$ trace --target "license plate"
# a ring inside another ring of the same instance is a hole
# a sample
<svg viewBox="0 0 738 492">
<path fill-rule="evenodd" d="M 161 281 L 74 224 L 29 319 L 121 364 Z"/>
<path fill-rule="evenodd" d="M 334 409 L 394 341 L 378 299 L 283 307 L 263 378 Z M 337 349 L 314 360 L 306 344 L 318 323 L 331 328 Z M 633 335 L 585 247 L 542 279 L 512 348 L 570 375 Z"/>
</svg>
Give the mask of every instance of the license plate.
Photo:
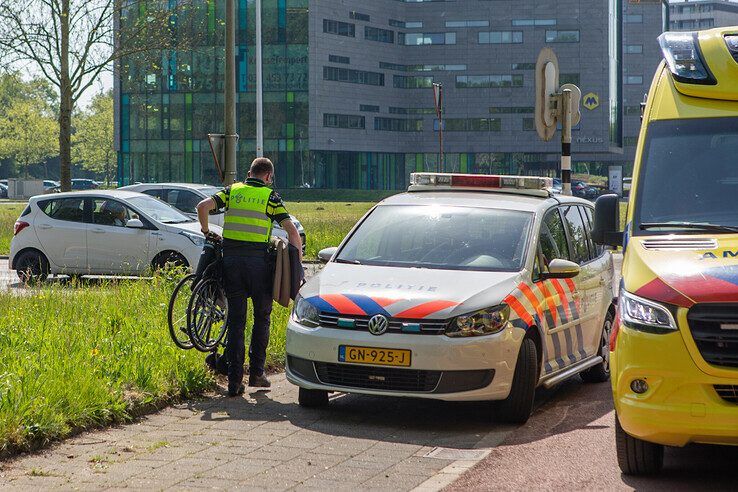
<svg viewBox="0 0 738 492">
<path fill-rule="evenodd" d="M 411 365 L 411 350 L 365 347 L 340 345 L 339 348 L 338 361 L 343 362 L 357 364 L 365 364 L 395 366 L 408 367 Z"/>
</svg>

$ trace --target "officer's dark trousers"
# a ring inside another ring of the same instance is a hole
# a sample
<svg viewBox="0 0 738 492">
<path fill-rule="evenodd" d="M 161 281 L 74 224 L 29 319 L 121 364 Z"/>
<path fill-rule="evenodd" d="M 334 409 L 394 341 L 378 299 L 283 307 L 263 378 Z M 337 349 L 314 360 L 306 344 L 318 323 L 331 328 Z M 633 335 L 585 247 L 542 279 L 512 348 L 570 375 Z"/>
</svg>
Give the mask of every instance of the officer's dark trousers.
<svg viewBox="0 0 738 492">
<path fill-rule="evenodd" d="M 227 338 L 225 353 L 228 363 L 229 389 L 234 390 L 242 383 L 244 370 L 245 346 L 244 333 L 247 310 L 247 298 L 251 297 L 254 310 L 254 321 L 249 351 L 249 374 L 254 375 L 263 375 L 269 339 L 270 319 L 272 307 L 273 272 L 265 256 L 224 256 L 223 267 L 226 294 L 228 299 Z"/>
</svg>

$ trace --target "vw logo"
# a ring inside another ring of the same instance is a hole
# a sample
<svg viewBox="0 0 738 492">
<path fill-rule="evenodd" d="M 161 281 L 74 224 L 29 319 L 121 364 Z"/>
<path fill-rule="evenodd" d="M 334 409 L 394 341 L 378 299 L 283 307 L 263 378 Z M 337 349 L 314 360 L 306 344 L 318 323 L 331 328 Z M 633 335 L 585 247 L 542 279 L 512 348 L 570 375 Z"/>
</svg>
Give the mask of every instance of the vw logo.
<svg viewBox="0 0 738 492">
<path fill-rule="evenodd" d="M 388 321 L 386 317 L 380 314 L 381 315 L 376 315 L 371 318 L 368 323 L 368 329 L 371 334 L 378 336 L 383 334 L 387 331 L 388 325 Z"/>
</svg>

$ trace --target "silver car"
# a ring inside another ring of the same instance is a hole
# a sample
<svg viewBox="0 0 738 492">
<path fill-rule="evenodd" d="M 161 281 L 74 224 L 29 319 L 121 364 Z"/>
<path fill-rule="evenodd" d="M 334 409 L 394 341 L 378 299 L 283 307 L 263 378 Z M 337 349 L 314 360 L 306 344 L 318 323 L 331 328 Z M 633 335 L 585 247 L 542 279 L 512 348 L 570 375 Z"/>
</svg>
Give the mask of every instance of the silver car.
<svg viewBox="0 0 738 492">
<path fill-rule="evenodd" d="M 196 206 L 202 199 L 210 197 L 223 189 L 221 188 L 204 184 L 178 183 L 142 183 L 122 187 L 118 189 L 140 192 L 158 198 L 176 208 L 185 214 L 193 217 L 197 217 Z M 304 252 L 306 244 L 306 236 L 303 226 L 297 218 L 290 215 L 291 220 L 295 225 L 301 238 Z M 223 227 L 224 213 L 213 213 L 208 223 Z M 277 237 L 287 239 L 287 232 L 278 224 L 274 222 L 272 234 Z"/>
</svg>

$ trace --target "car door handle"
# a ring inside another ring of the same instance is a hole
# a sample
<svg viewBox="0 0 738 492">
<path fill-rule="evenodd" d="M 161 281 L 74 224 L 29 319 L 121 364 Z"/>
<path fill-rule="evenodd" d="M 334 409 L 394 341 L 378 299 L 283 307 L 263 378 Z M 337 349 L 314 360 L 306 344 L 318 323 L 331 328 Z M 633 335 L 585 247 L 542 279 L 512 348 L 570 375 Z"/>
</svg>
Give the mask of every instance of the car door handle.
<svg viewBox="0 0 738 492">
<path fill-rule="evenodd" d="M 39 224 L 38 227 L 40 229 L 48 230 L 53 228 L 53 226 L 49 224 L 41 223 L 43 224 Z"/>
<path fill-rule="evenodd" d="M 104 229 L 100 228 L 93 228 L 89 230 L 94 233 L 104 233 L 105 231 Z"/>
</svg>

